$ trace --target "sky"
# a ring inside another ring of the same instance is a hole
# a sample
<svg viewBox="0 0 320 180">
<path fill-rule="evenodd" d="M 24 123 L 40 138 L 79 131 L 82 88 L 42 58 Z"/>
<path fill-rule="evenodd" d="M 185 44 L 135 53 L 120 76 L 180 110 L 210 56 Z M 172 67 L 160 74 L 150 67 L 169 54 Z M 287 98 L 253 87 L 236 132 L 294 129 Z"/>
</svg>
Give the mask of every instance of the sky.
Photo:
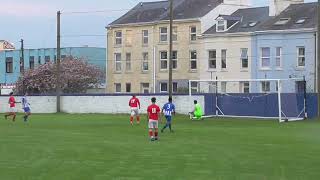
<svg viewBox="0 0 320 180">
<path fill-rule="evenodd" d="M 118 18 L 131 8 L 141 1 L 156 1 L 154 0 L 53 0 L 0 0 L 0 21 L 1 25 L 0 34 L 0 40 L 6 40 L 14 44 L 16 48 L 20 48 L 20 39 L 24 39 L 25 44 L 25 48 L 50 48 L 56 46 L 56 13 L 59 9 L 62 13 L 61 18 L 61 45 L 64 47 L 79 47 L 83 46 L 98 47 L 106 47 L 105 26 Z M 267 6 L 269 1 L 267 0 L 251 0 L 254 7 L 255 6 Z M 88 13 L 73 13 L 76 12 L 89 12 L 98 11 L 100 12 Z M 305 2 L 313 2 L 317 0 L 305 0 Z"/>
</svg>

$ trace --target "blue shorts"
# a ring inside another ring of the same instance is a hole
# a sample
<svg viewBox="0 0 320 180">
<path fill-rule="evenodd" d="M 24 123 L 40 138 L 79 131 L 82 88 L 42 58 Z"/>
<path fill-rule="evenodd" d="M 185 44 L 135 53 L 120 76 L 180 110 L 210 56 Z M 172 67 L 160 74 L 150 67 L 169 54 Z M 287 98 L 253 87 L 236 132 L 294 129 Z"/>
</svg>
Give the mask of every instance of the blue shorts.
<svg viewBox="0 0 320 180">
<path fill-rule="evenodd" d="M 171 124 L 172 119 L 172 116 L 165 116 L 165 117 L 168 123 L 169 121 Z"/>
<path fill-rule="evenodd" d="M 24 108 L 23 109 L 25 113 L 30 113 L 31 111 L 32 110 L 28 107 L 26 107 Z"/>
</svg>

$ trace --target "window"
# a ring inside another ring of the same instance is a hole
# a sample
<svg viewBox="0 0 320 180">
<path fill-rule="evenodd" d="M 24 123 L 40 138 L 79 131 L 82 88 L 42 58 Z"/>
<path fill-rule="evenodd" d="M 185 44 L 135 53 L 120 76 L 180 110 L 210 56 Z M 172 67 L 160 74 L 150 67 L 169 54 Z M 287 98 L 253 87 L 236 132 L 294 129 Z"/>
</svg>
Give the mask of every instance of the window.
<svg viewBox="0 0 320 180">
<path fill-rule="evenodd" d="M 178 55 L 177 51 L 172 51 L 172 67 L 173 69 L 177 69 L 177 63 Z"/>
<path fill-rule="evenodd" d="M 190 69 L 192 70 L 196 70 L 197 68 L 197 52 L 195 51 L 191 51 L 190 54 Z"/>
<path fill-rule="evenodd" d="M 132 41 L 133 35 L 132 30 L 126 30 L 126 37 L 125 35 L 126 39 L 126 46 L 132 46 Z"/>
<path fill-rule="evenodd" d="M 222 69 L 226 69 L 227 67 L 227 61 L 226 54 L 227 50 L 223 49 L 225 50 L 221 50 L 221 67 Z"/>
<path fill-rule="evenodd" d="M 122 71 L 121 70 L 122 68 L 121 65 L 122 67 L 121 62 L 121 53 L 115 53 L 115 68 L 116 72 Z"/>
<path fill-rule="evenodd" d="M 172 91 L 176 93 L 177 91 L 178 93 L 178 83 L 177 82 L 173 82 L 172 87 L 173 88 Z"/>
<path fill-rule="evenodd" d="M 160 92 L 168 92 L 168 84 L 166 83 L 160 83 Z"/>
<path fill-rule="evenodd" d="M 209 53 L 208 65 L 209 69 L 216 69 L 216 50 L 210 50 Z"/>
<path fill-rule="evenodd" d="M 115 83 L 115 91 L 116 93 L 120 93 L 121 91 L 121 83 Z"/>
<path fill-rule="evenodd" d="M 299 93 L 304 93 L 305 89 L 305 82 L 303 81 L 297 81 L 296 84 L 296 92 Z"/>
<path fill-rule="evenodd" d="M 305 17 L 303 18 L 301 18 L 295 21 L 295 24 L 303 24 L 306 20 L 308 18 Z"/>
<path fill-rule="evenodd" d="M 270 82 L 268 81 L 264 81 L 262 82 L 261 83 L 261 90 L 263 93 L 270 92 Z"/>
<path fill-rule="evenodd" d="M 245 82 L 241 82 L 240 87 L 241 88 L 240 91 L 242 93 L 249 93 L 250 91 L 250 83 L 246 81 Z"/>
<path fill-rule="evenodd" d="M 131 92 L 131 83 L 126 83 L 126 92 L 129 93 Z"/>
<path fill-rule="evenodd" d="M 160 69 L 163 70 L 167 70 L 168 66 L 168 58 L 167 51 L 164 51 L 160 52 Z"/>
<path fill-rule="evenodd" d="M 191 92 L 198 92 L 198 82 L 191 82 Z"/>
<path fill-rule="evenodd" d="M 246 48 L 241 48 L 241 68 L 245 69 L 248 68 L 248 49 Z"/>
<path fill-rule="evenodd" d="M 11 57 L 6 57 L 6 73 L 13 73 L 13 58 Z"/>
<path fill-rule="evenodd" d="M 57 56 L 55 55 L 54 55 L 54 62 L 55 64 L 57 60 Z"/>
<path fill-rule="evenodd" d="M 24 64 L 23 59 L 24 58 L 20 57 L 20 72 L 23 72 L 24 68 Z"/>
<path fill-rule="evenodd" d="M 284 25 L 289 22 L 290 18 L 281 18 L 273 25 Z"/>
<path fill-rule="evenodd" d="M 50 56 L 45 56 L 45 63 L 49 63 L 50 61 Z"/>
<path fill-rule="evenodd" d="M 305 47 L 298 47 L 298 67 L 305 67 Z"/>
<path fill-rule="evenodd" d="M 30 69 L 34 69 L 34 56 L 30 56 L 29 59 L 29 67 Z"/>
<path fill-rule="evenodd" d="M 38 64 L 41 65 L 41 56 L 38 56 Z"/>
<path fill-rule="evenodd" d="M 226 28 L 226 25 L 225 20 L 218 20 L 217 25 L 217 27 L 216 31 L 219 32 L 224 32 Z"/>
<path fill-rule="evenodd" d="M 148 43 L 149 37 L 148 39 L 149 35 L 148 30 L 142 30 L 142 39 L 143 45 L 147 45 Z"/>
<path fill-rule="evenodd" d="M 192 41 L 196 41 L 197 39 L 196 33 L 197 31 L 196 27 L 192 26 L 194 27 L 190 27 L 190 40 Z"/>
<path fill-rule="evenodd" d="M 248 25 L 249 27 L 253 27 L 257 25 L 256 24 L 259 22 L 257 21 L 251 21 L 253 22 L 249 22 Z"/>
<path fill-rule="evenodd" d="M 178 32 L 177 27 L 172 27 L 172 32 L 173 30 L 172 35 L 172 41 L 177 41 L 177 34 Z"/>
<path fill-rule="evenodd" d="M 276 68 L 278 68 L 278 69 L 282 67 L 282 48 L 280 47 L 276 47 Z"/>
<path fill-rule="evenodd" d="M 148 61 L 148 54 L 149 53 L 145 52 L 142 54 L 143 58 L 142 67 L 142 71 L 148 71 L 149 70 Z"/>
<path fill-rule="evenodd" d="M 131 53 L 126 53 L 126 71 L 131 71 Z"/>
<path fill-rule="evenodd" d="M 262 68 L 266 69 L 270 68 L 270 48 L 268 47 L 264 47 L 262 48 L 261 49 L 261 68 L 264 69 Z"/>
<path fill-rule="evenodd" d="M 221 82 L 221 93 L 226 93 L 227 87 L 227 82 Z"/>
<path fill-rule="evenodd" d="M 149 83 L 141 83 L 141 93 L 147 94 L 150 93 L 149 87 Z"/>
<path fill-rule="evenodd" d="M 167 42 L 168 36 L 167 37 L 168 33 L 167 27 L 160 27 L 160 42 Z"/>
<path fill-rule="evenodd" d="M 122 31 L 116 31 L 115 34 L 115 45 L 121 45 L 122 43 Z"/>
</svg>

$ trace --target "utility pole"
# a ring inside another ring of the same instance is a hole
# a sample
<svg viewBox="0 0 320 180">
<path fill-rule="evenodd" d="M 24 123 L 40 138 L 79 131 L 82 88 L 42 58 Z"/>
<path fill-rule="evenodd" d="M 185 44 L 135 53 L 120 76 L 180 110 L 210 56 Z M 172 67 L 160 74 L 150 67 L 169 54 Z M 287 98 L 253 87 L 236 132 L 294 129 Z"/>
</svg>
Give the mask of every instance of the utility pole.
<svg viewBox="0 0 320 180">
<path fill-rule="evenodd" d="M 173 52 L 172 54 L 173 38 L 172 40 L 173 36 L 173 31 L 172 33 L 173 29 L 173 0 L 170 0 L 170 37 L 169 42 L 170 40 L 169 45 L 169 98 L 172 98 L 173 85 L 172 78 L 172 71 L 173 67 L 172 58 Z"/>
<path fill-rule="evenodd" d="M 318 118 L 320 118 L 320 0 L 318 0 L 318 17 L 317 26 L 318 24 L 317 33 L 317 74 L 316 72 L 317 76 L 317 91 L 318 107 Z"/>
<path fill-rule="evenodd" d="M 24 41 L 25 40 L 21 39 L 21 50 L 20 65 L 20 71 L 23 76 L 24 73 L 24 68 L 25 70 L 24 61 Z M 22 86 L 23 95 L 25 92 L 25 84 L 23 79 L 22 83 L 23 87 Z"/>
<path fill-rule="evenodd" d="M 57 77 L 56 86 L 56 104 L 57 102 L 56 107 L 58 113 L 61 112 L 60 107 L 60 95 L 61 91 L 60 80 L 60 58 L 61 54 L 60 39 L 60 17 L 61 13 L 59 10 L 57 13 L 57 62 L 56 67 L 57 65 L 56 74 L 56 79 Z"/>
</svg>

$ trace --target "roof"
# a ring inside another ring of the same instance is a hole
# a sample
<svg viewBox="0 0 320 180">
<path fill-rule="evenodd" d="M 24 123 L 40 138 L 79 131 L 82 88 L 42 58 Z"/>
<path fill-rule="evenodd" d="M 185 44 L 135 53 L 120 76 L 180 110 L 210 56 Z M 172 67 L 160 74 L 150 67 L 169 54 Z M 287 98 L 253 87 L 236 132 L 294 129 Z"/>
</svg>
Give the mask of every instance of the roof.
<svg viewBox="0 0 320 180">
<path fill-rule="evenodd" d="M 269 19 L 269 8 L 267 7 L 260 7 L 256 8 L 252 8 L 240 9 L 229 16 L 234 17 L 241 17 L 241 20 L 227 31 L 227 33 L 244 32 L 252 32 L 258 29 L 260 25 Z M 205 32 L 204 34 L 213 34 L 222 33 L 220 32 L 216 32 L 216 25 L 214 25 Z M 251 22 L 253 26 L 253 24 L 256 23 L 253 27 L 249 25 Z M 229 19 L 230 17 L 226 18 Z"/>
<path fill-rule="evenodd" d="M 294 4 L 291 5 L 277 16 L 271 18 L 262 25 L 259 29 L 259 30 L 263 31 L 268 30 L 282 30 L 295 29 L 316 28 L 317 24 L 317 2 L 312 3 Z M 289 18 L 288 22 L 286 24 L 280 25 L 275 25 L 275 23 L 279 21 L 281 19 L 286 19 L 284 18 Z M 296 22 L 301 19 L 305 19 L 306 20 L 302 23 L 296 23 Z"/>
<path fill-rule="evenodd" d="M 138 23 L 146 23 L 160 21 L 165 20 L 169 20 L 169 1 L 158 1 L 154 2 L 140 2 L 133 8 L 121 17 L 108 25 L 110 26 L 127 24 Z M 199 18 L 204 16 L 223 2 L 223 0 L 175 0 L 173 5 L 174 19 L 188 19 Z"/>
</svg>

